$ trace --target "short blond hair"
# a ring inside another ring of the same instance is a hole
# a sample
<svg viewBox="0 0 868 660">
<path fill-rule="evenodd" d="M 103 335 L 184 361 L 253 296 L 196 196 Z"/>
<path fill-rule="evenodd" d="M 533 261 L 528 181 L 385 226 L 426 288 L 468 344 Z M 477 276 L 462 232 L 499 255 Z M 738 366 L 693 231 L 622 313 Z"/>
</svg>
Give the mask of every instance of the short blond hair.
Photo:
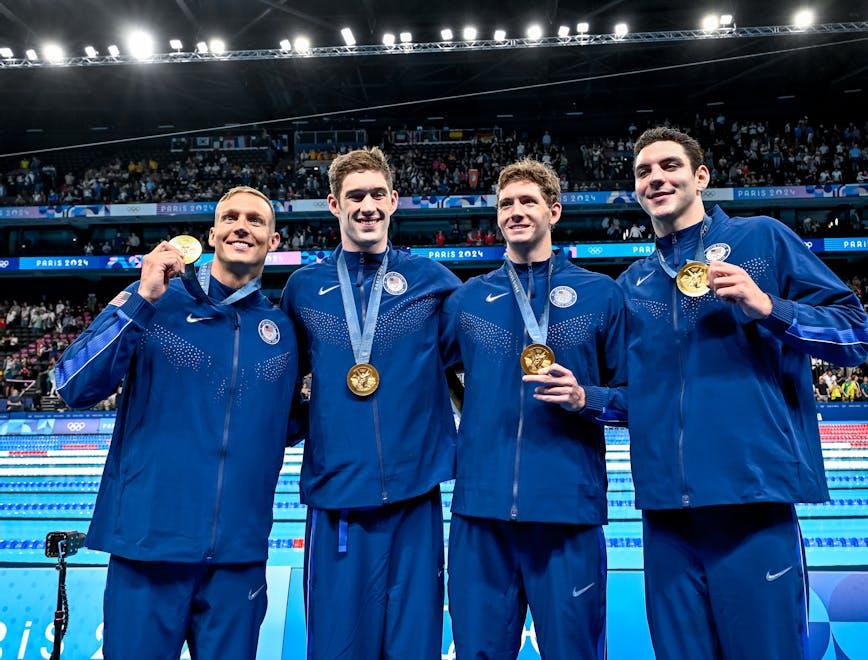
<svg viewBox="0 0 868 660">
<path fill-rule="evenodd" d="M 330 192 L 334 197 L 339 199 L 344 179 L 350 174 L 356 172 L 372 171 L 381 173 L 385 179 L 390 193 L 393 188 L 392 172 L 387 158 L 383 151 L 377 147 L 354 150 L 339 156 L 331 163 L 328 171 Z"/>
<path fill-rule="evenodd" d="M 500 173 L 496 188 L 496 196 L 499 201 L 501 190 L 513 182 L 524 181 L 537 184 L 549 208 L 559 201 L 561 191 L 559 178 L 552 168 L 536 160 L 526 158 L 506 166 Z"/>
<path fill-rule="evenodd" d="M 271 200 L 262 192 L 254 188 L 247 186 L 238 186 L 230 189 L 220 198 L 215 208 L 215 224 L 218 219 L 218 209 L 221 203 L 238 194 L 245 193 L 251 194 L 260 198 L 266 202 L 271 210 L 271 224 L 273 228 L 276 224 L 276 218 L 273 206 Z"/>
</svg>

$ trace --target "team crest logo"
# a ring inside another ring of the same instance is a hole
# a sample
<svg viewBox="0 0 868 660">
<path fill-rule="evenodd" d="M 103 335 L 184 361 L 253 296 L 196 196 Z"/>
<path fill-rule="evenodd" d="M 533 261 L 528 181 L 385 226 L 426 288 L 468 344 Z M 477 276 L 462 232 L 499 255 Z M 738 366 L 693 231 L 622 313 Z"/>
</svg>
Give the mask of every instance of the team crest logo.
<svg viewBox="0 0 868 660">
<path fill-rule="evenodd" d="M 274 345 L 278 343 L 280 339 L 280 332 L 278 326 L 272 321 L 268 319 L 264 319 L 259 323 L 258 330 L 260 338 L 266 343 L 270 345 Z"/>
<path fill-rule="evenodd" d="M 560 286 L 553 288 L 550 294 L 550 302 L 560 308 L 568 308 L 575 304 L 577 300 L 577 294 L 574 289 L 568 286 Z"/>
<path fill-rule="evenodd" d="M 705 251 L 705 256 L 707 261 L 725 261 L 731 252 L 731 247 L 725 243 L 717 243 L 708 247 Z"/>
<path fill-rule="evenodd" d="M 386 273 L 383 285 L 385 291 L 392 295 L 400 295 L 406 292 L 408 287 L 407 281 L 402 274 L 394 271 Z"/>
</svg>

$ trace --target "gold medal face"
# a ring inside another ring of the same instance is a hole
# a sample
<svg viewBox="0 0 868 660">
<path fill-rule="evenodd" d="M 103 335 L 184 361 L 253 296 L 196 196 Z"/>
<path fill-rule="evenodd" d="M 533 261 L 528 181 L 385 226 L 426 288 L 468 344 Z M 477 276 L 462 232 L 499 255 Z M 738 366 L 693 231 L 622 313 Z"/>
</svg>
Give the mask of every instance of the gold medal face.
<svg viewBox="0 0 868 660">
<path fill-rule="evenodd" d="M 192 264 L 198 260 L 202 253 L 202 246 L 196 238 L 188 235 L 178 235 L 168 241 L 169 245 L 177 249 L 181 254 L 185 264 L 186 265 Z"/>
<path fill-rule="evenodd" d="M 543 344 L 539 344 L 535 343 L 528 346 L 522 351 L 520 361 L 522 369 L 526 374 L 533 375 L 537 374 L 542 369 L 549 366 L 555 362 L 555 356 L 553 350 L 549 347 Z"/>
<path fill-rule="evenodd" d="M 691 297 L 699 297 L 708 293 L 710 289 L 708 283 L 708 265 L 700 262 L 687 262 L 678 272 L 675 279 L 678 289 L 685 295 Z"/>
<path fill-rule="evenodd" d="M 349 371 L 347 375 L 347 385 L 351 392 L 360 397 L 365 397 L 374 393 L 378 388 L 380 381 L 379 373 L 373 365 L 366 363 L 361 363 L 353 366 Z"/>
</svg>

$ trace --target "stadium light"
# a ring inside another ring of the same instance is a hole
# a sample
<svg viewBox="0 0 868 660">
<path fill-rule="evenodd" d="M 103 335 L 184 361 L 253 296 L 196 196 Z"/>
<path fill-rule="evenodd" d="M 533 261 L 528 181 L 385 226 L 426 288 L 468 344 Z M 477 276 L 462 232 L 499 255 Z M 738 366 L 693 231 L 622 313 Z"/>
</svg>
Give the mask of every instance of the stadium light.
<svg viewBox="0 0 868 660">
<path fill-rule="evenodd" d="M 505 30 L 499 29 L 498 29 L 494 31 L 494 40 L 497 41 L 505 41 L 506 39 L 506 34 Z"/>
<path fill-rule="evenodd" d="M 351 28 L 346 27 L 341 30 L 341 34 L 347 46 L 352 46 L 356 45 L 356 40 L 352 32 Z"/>
<path fill-rule="evenodd" d="M 441 30 L 441 39 L 444 41 L 451 41 L 454 37 L 453 31 L 448 28 Z"/>
<path fill-rule="evenodd" d="M 558 37 L 563 38 L 569 37 L 570 29 L 569 27 L 565 25 L 561 25 L 558 29 Z"/>
<path fill-rule="evenodd" d="M 412 35 L 410 32 L 404 31 L 399 34 L 399 36 L 401 43 L 407 44 L 412 42 Z"/>
<path fill-rule="evenodd" d="M 225 53 L 226 49 L 225 42 L 220 39 L 211 39 L 208 44 L 211 52 L 216 55 L 221 55 Z"/>
<path fill-rule="evenodd" d="M 289 39 L 282 39 L 279 43 L 280 49 L 287 52 L 292 50 L 292 48 L 291 43 Z"/>
<path fill-rule="evenodd" d="M 48 62 L 54 64 L 61 62 L 64 56 L 62 48 L 58 45 L 54 43 L 49 43 L 44 45 L 43 50 L 43 55 Z"/>
<path fill-rule="evenodd" d="M 542 27 L 538 24 L 533 24 L 528 27 L 526 34 L 527 38 L 533 41 L 537 41 L 542 38 L 543 32 Z"/>
<path fill-rule="evenodd" d="M 619 23 L 614 26 L 614 33 L 617 38 L 622 38 L 627 35 L 629 31 L 627 23 Z"/>
<path fill-rule="evenodd" d="M 6 47 L 2 48 L 0 48 L 0 57 L 6 58 L 8 59 L 13 57 L 13 52 L 10 48 Z"/>
<path fill-rule="evenodd" d="M 733 23 L 733 15 L 729 14 L 724 14 L 720 16 L 719 22 L 721 27 L 731 27 Z"/>
<path fill-rule="evenodd" d="M 120 55 L 120 51 L 117 45 L 111 44 L 113 45 L 109 45 L 107 49 L 110 56 L 114 58 L 116 58 Z"/>
<path fill-rule="evenodd" d="M 135 30 L 128 35 L 127 42 L 127 48 L 130 55 L 139 60 L 145 60 L 151 58 L 154 53 L 154 42 L 152 36 L 146 32 L 141 30 Z"/>
<path fill-rule="evenodd" d="M 394 46 L 395 42 L 395 35 L 391 33 L 386 33 L 383 35 L 382 42 L 383 44 L 388 47 Z"/>
<path fill-rule="evenodd" d="M 294 47 L 296 51 L 301 54 L 308 53 L 311 49 L 311 43 L 309 38 L 305 36 L 300 36 L 295 39 Z"/>
<path fill-rule="evenodd" d="M 201 42 L 201 41 L 196 44 L 196 52 L 200 54 L 207 54 L 208 52 L 208 44 L 205 42 Z"/>
<path fill-rule="evenodd" d="M 84 50 L 87 57 L 89 58 L 93 58 L 97 57 L 98 53 L 94 47 L 92 46 L 86 46 Z"/>
<path fill-rule="evenodd" d="M 180 51 L 183 47 L 181 40 L 177 39 L 172 39 L 169 43 L 170 47 L 176 51 Z"/>
<path fill-rule="evenodd" d="M 709 32 L 717 30 L 720 25 L 720 21 L 718 15 L 707 15 L 702 19 L 701 26 L 703 30 Z"/>
<path fill-rule="evenodd" d="M 462 36 L 465 41 L 472 41 L 476 40 L 478 32 L 476 28 L 472 26 L 467 26 L 463 28 Z"/>
<path fill-rule="evenodd" d="M 814 23 L 814 12 L 809 9 L 802 9 L 795 13 L 793 20 L 796 28 L 805 29 Z"/>
<path fill-rule="evenodd" d="M 579 22 L 576 27 L 577 32 L 582 35 L 588 33 L 589 29 L 589 22 Z"/>
<path fill-rule="evenodd" d="M 38 59 L 38 55 L 34 49 L 28 49 L 25 54 L 27 59 L 30 61 L 37 61 Z"/>
</svg>

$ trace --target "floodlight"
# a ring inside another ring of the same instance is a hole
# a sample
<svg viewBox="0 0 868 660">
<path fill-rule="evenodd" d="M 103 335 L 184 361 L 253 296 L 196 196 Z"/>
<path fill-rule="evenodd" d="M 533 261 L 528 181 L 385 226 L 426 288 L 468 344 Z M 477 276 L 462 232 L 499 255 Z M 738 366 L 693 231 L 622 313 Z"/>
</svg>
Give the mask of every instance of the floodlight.
<svg viewBox="0 0 868 660">
<path fill-rule="evenodd" d="M 794 25 L 798 28 L 803 29 L 808 27 L 814 23 L 814 12 L 809 9 L 803 9 L 794 14 Z"/>
<path fill-rule="evenodd" d="M 341 34 L 347 46 L 352 46 L 356 45 L 356 40 L 353 34 L 351 29 L 348 27 L 346 27 L 341 30 Z"/>
<path fill-rule="evenodd" d="M 279 42 L 280 49 L 284 51 L 290 51 L 292 48 L 291 43 L 289 39 L 284 39 Z"/>
<path fill-rule="evenodd" d="M 452 29 L 447 28 L 440 31 L 442 41 L 451 41 L 454 37 Z"/>
<path fill-rule="evenodd" d="M 226 49 L 225 42 L 220 39 L 213 39 L 209 41 L 209 48 L 212 53 L 216 55 L 221 55 L 225 53 Z"/>
<path fill-rule="evenodd" d="M 93 46 L 86 46 L 84 50 L 87 57 L 89 58 L 93 58 L 97 57 L 98 54 L 96 50 Z"/>
<path fill-rule="evenodd" d="M 579 34 L 586 34 L 589 30 L 589 23 L 585 22 L 581 22 L 577 24 L 576 29 Z"/>
<path fill-rule="evenodd" d="M 476 40 L 477 36 L 477 29 L 472 26 L 466 26 L 463 30 L 462 34 L 464 41 L 472 41 Z"/>
<path fill-rule="evenodd" d="M 395 42 L 395 35 L 391 33 L 385 33 L 382 40 L 383 44 L 387 46 L 394 46 Z"/>
<path fill-rule="evenodd" d="M 506 39 L 506 34 L 505 30 L 499 29 L 498 29 L 494 31 L 494 40 L 497 41 L 505 41 Z"/>
<path fill-rule="evenodd" d="M 53 43 L 50 43 L 43 46 L 43 55 L 48 62 L 55 64 L 61 62 L 64 56 L 62 48 L 58 45 Z"/>
<path fill-rule="evenodd" d="M 107 50 L 108 50 L 110 56 L 115 58 L 119 56 L 120 52 L 120 51 L 117 45 L 109 45 Z"/>
<path fill-rule="evenodd" d="M 295 39 L 294 46 L 296 51 L 303 54 L 308 53 L 311 49 L 311 43 L 309 38 L 305 36 L 300 36 Z"/>
<path fill-rule="evenodd" d="M 181 40 L 177 39 L 172 39 L 169 43 L 170 47 L 175 50 L 180 51 L 183 47 Z"/>
<path fill-rule="evenodd" d="M 720 25 L 719 17 L 715 15 L 707 15 L 702 19 L 701 26 L 704 31 L 712 31 L 717 30 Z"/>
<path fill-rule="evenodd" d="M 733 15 L 729 14 L 725 14 L 720 16 L 719 21 L 721 27 L 730 27 L 733 22 Z"/>
<path fill-rule="evenodd" d="M 138 60 L 144 60 L 153 56 L 154 52 L 154 42 L 151 35 L 141 30 L 135 30 L 129 34 L 127 41 L 128 53 Z"/>
<path fill-rule="evenodd" d="M 543 31 L 541 26 L 537 24 L 533 24 L 528 27 L 526 34 L 528 39 L 535 41 L 541 39 L 543 35 Z"/>
<path fill-rule="evenodd" d="M 13 57 L 13 52 L 10 48 L 6 47 L 2 48 L 0 48 L 0 57 L 6 58 L 8 59 Z"/>
<path fill-rule="evenodd" d="M 568 37 L 570 32 L 570 28 L 569 27 L 565 25 L 561 25 L 558 29 L 558 37 L 563 38 Z"/>
<path fill-rule="evenodd" d="M 207 54 L 208 52 L 208 44 L 205 42 L 198 42 L 196 45 L 196 49 L 197 53 L 202 54 Z"/>
<path fill-rule="evenodd" d="M 406 44 L 407 43 L 411 43 L 412 41 L 412 34 L 409 32 L 400 32 L 399 37 L 401 42 Z"/>
<path fill-rule="evenodd" d="M 628 27 L 626 23 L 619 23 L 614 26 L 614 34 L 618 37 L 623 37 L 627 35 L 629 31 Z"/>
<path fill-rule="evenodd" d="M 25 54 L 27 59 L 31 61 L 36 61 L 38 60 L 38 56 L 35 50 L 33 49 L 28 49 Z"/>
</svg>

